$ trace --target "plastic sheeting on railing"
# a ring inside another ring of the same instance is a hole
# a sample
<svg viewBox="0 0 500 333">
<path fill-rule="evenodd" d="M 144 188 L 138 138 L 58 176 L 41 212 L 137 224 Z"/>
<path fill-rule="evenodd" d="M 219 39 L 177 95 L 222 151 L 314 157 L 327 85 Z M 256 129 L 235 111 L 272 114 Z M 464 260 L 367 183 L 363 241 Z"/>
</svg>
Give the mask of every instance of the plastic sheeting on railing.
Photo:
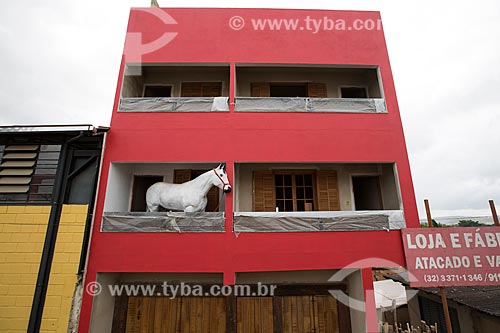
<svg viewBox="0 0 500 333">
<path fill-rule="evenodd" d="M 225 217 L 223 212 L 203 212 L 195 213 L 173 212 L 159 212 L 137 213 L 107 212 L 103 214 L 103 218 L 102 222 L 101 231 L 106 232 L 224 232 Z"/>
<path fill-rule="evenodd" d="M 405 223 L 403 211 L 398 210 L 386 211 L 354 211 L 314 212 L 234 212 L 233 227 L 234 232 L 300 232 L 323 231 L 352 231 L 375 230 L 397 230 L 405 227 Z"/>
<path fill-rule="evenodd" d="M 121 98 L 118 111 L 123 112 L 219 112 L 229 111 L 228 97 L 158 97 L 148 98 Z"/>
<path fill-rule="evenodd" d="M 297 97 L 293 98 L 279 97 L 237 97 L 235 100 L 235 111 L 246 112 L 341 112 L 364 113 L 383 113 L 387 112 L 384 99 L 362 99 L 340 98 L 307 98 Z"/>
</svg>

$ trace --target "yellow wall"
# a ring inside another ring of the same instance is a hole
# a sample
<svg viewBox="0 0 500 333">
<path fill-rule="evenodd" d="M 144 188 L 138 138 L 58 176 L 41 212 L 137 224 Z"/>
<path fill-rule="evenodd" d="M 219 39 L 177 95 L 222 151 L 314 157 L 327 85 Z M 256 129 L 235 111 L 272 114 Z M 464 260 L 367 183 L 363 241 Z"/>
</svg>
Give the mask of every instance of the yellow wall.
<svg viewBox="0 0 500 333">
<path fill-rule="evenodd" d="M 34 293 L 50 210 L 49 206 L 0 206 L 0 332 L 26 332 Z M 87 212 L 87 205 L 65 205 L 62 213 L 51 272 L 41 327 L 41 332 L 67 332 L 72 299 L 77 279 L 77 273 Z"/>
</svg>

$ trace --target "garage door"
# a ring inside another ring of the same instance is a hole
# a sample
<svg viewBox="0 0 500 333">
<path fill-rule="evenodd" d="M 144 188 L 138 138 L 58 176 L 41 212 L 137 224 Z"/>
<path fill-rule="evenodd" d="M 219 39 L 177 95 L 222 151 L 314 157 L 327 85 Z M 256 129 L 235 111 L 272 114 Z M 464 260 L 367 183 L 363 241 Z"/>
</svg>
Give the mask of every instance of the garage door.
<svg viewBox="0 0 500 333">
<path fill-rule="evenodd" d="M 336 299 L 330 296 L 287 296 L 285 297 L 246 297 L 237 299 L 237 333 L 243 333 L 266 332 L 297 332 L 304 333 L 313 332 L 318 333 L 322 332 L 339 333 L 339 319 Z"/>
<path fill-rule="evenodd" d="M 185 332 L 202 333 L 211 332 L 218 333 L 226 332 L 226 299 L 221 297 L 180 297 L 172 299 L 165 297 L 139 297 L 129 297 L 128 304 L 125 333 L 146 332 L 163 332 L 167 333 L 174 332 Z"/>
<path fill-rule="evenodd" d="M 164 332 L 170 333 L 179 332 L 190 332 L 267 333 L 277 332 L 316 333 L 350 333 L 349 309 L 330 295 L 305 295 L 288 295 L 269 297 L 179 297 L 172 299 L 165 297 L 149 297 L 145 296 L 129 297 L 122 297 L 116 300 L 113 324 L 113 332 L 121 333 Z"/>
</svg>

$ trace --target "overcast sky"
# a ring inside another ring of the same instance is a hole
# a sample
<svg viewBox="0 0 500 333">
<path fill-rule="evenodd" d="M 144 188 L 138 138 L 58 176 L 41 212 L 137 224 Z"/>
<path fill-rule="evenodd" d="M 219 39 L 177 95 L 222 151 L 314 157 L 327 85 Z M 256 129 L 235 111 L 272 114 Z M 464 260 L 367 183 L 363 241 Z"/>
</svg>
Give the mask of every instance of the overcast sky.
<svg viewBox="0 0 500 333">
<path fill-rule="evenodd" d="M 429 197 L 434 216 L 453 214 L 488 215 L 488 199 L 495 199 L 500 210 L 500 138 L 498 131 L 500 112 L 500 4 L 497 0 L 468 1 L 458 0 L 347 0 L 271 1 L 267 0 L 237 1 L 189 1 L 157 0 L 162 7 L 256 7 L 377 10 L 381 11 L 406 138 L 420 213 L 423 218 L 423 199 Z M 0 5 L 0 62 L 2 66 L 0 78 L 0 124 L 87 123 L 102 125 L 109 124 L 128 17 L 130 7 L 148 7 L 150 0 L 91 0 L 79 1 L 57 0 L 37 0 L 14 1 L 3 0 Z"/>
</svg>

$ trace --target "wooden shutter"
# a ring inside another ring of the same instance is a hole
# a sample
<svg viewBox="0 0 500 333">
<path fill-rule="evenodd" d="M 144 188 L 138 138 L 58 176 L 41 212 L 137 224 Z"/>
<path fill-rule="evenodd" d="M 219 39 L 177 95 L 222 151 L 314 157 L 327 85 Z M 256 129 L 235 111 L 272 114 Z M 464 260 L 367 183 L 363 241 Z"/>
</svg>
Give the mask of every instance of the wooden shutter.
<svg viewBox="0 0 500 333">
<path fill-rule="evenodd" d="M 222 83 L 220 82 L 204 82 L 206 83 L 202 83 L 202 97 L 217 97 L 222 96 Z"/>
<path fill-rule="evenodd" d="M 181 88 L 181 97 L 215 97 L 222 96 L 222 82 L 183 82 Z"/>
<path fill-rule="evenodd" d="M 274 177 L 272 171 L 264 170 L 260 171 L 254 171 L 253 190 L 253 211 L 258 212 L 275 211 L 276 207 L 274 189 Z"/>
<path fill-rule="evenodd" d="M 340 210 L 340 204 L 337 175 L 337 172 L 333 170 L 321 170 L 317 172 L 317 185 L 318 207 L 318 211 L 336 211 Z"/>
<path fill-rule="evenodd" d="M 313 98 L 327 98 L 327 93 L 326 84 L 322 83 L 308 83 L 308 97 Z"/>
<path fill-rule="evenodd" d="M 202 95 L 202 87 L 201 82 L 182 82 L 181 89 L 181 97 L 201 97 Z"/>
<path fill-rule="evenodd" d="M 251 97 L 270 97 L 270 84 L 268 83 L 251 83 Z"/>
</svg>

